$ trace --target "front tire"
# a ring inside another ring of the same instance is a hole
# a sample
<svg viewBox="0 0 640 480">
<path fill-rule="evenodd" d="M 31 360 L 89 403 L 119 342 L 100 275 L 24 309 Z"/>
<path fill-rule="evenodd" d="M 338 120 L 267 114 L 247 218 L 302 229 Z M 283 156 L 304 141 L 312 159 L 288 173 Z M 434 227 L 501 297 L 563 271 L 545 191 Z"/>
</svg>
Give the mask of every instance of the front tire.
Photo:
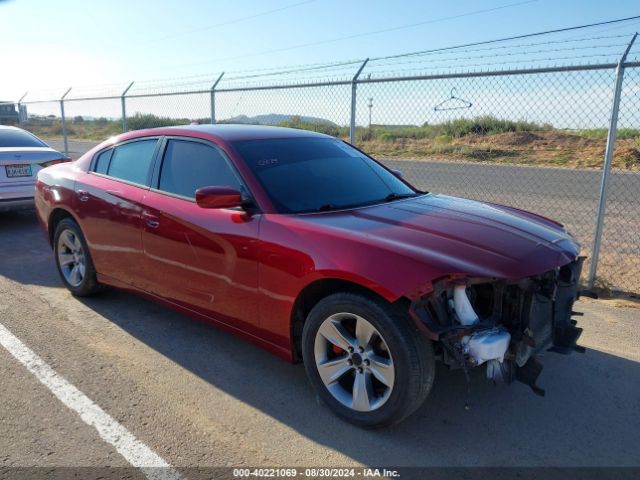
<svg viewBox="0 0 640 480">
<path fill-rule="evenodd" d="M 424 401 L 432 388 L 435 371 L 435 362 L 432 344 L 410 322 L 407 315 L 396 307 L 381 300 L 354 293 L 337 293 L 324 298 L 311 311 L 303 327 L 302 348 L 305 368 L 310 381 L 326 404 L 338 415 L 348 421 L 362 427 L 381 427 L 398 423 L 415 411 Z"/>
<path fill-rule="evenodd" d="M 74 296 L 89 296 L 97 292 L 99 287 L 96 277 L 96 273 L 85 238 L 79 226 L 73 219 L 65 218 L 56 227 L 54 235 L 54 253 L 57 269 L 61 279 L 66 287 Z"/>
</svg>

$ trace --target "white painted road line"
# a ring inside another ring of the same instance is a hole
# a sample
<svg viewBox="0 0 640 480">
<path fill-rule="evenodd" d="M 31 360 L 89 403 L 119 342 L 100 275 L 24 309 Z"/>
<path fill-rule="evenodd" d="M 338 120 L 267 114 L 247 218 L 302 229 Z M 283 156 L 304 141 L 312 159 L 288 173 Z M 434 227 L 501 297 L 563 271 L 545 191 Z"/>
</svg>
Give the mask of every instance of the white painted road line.
<svg viewBox="0 0 640 480">
<path fill-rule="evenodd" d="M 179 473 L 160 457 L 79 390 L 56 372 L 37 355 L 0 323 L 0 344 L 21 363 L 66 406 L 77 413 L 85 423 L 95 428 L 102 439 L 113 446 L 131 465 L 140 469 L 149 480 L 177 480 L 182 478 Z"/>
</svg>

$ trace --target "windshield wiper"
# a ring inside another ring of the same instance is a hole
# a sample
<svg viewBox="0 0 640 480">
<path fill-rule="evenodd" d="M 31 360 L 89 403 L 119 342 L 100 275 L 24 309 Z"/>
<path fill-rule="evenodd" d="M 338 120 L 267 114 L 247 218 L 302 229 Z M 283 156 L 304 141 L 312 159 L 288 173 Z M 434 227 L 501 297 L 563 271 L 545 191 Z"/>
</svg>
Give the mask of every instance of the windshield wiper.
<svg viewBox="0 0 640 480">
<path fill-rule="evenodd" d="M 388 202 L 395 200 L 414 197 L 419 195 L 421 194 L 416 192 L 401 194 L 397 193 L 393 192 L 394 193 L 391 193 L 385 197 L 385 201 Z"/>
<path fill-rule="evenodd" d="M 360 206 L 365 206 L 375 204 L 381 201 L 371 201 L 373 202 L 360 203 L 347 205 L 343 205 L 339 206 L 334 204 L 324 204 L 319 207 L 315 211 L 319 212 L 328 211 L 351 208 L 356 208 Z M 423 192 L 418 192 L 406 193 L 402 194 L 393 192 L 388 195 L 384 198 L 385 203 L 390 201 L 418 196 L 423 194 Z"/>
<path fill-rule="evenodd" d="M 321 206 L 315 211 L 321 212 L 322 211 L 328 211 L 338 209 L 339 207 L 334 204 L 325 204 Z"/>
</svg>

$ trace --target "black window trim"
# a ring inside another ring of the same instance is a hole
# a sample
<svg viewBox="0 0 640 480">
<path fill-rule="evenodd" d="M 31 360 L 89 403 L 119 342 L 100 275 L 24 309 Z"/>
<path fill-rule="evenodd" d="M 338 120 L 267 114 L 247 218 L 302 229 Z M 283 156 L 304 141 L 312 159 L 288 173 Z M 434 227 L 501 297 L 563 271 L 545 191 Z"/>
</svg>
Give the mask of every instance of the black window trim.
<svg viewBox="0 0 640 480">
<path fill-rule="evenodd" d="M 97 172 L 95 170 L 97 166 L 97 160 L 100 155 L 108 150 L 112 150 L 114 145 L 110 145 L 96 152 L 92 158 L 88 171 L 88 173 L 94 173 L 98 175 L 104 175 Z"/>
<path fill-rule="evenodd" d="M 107 152 L 111 152 L 107 161 L 107 168 L 106 170 L 107 172 L 111 161 L 111 157 L 113 156 L 114 146 L 110 146 L 97 152 L 92 159 L 91 164 L 89 169 L 89 173 L 94 173 L 94 174 L 107 177 L 108 175 L 100 173 L 96 171 L 98 159 L 101 155 Z"/>
<path fill-rule="evenodd" d="M 205 139 L 186 136 L 173 135 L 169 136 L 164 136 L 161 141 L 159 150 L 156 156 L 149 190 L 167 196 L 193 203 L 196 203 L 195 198 L 188 197 L 159 189 L 160 175 L 168 144 L 170 140 L 176 140 L 203 144 L 211 147 L 218 151 L 237 180 L 240 185 L 244 187 L 248 195 L 248 199 L 252 204 L 257 205 L 255 199 L 246 182 L 229 157 L 223 149 L 214 142 Z"/>
<path fill-rule="evenodd" d="M 154 135 L 150 136 L 143 136 L 130 139 L 108 146 L 95 153 L 92 159 L 88 173 L 101 177 L 111 179 L 111 180 L 138 187 L 142 187 L 146 189 L 150 188 L 157 159 L 160 149 L 164 137 L 159 135 Z M 152 156 L 149 169 L 145 183 L 142 184 L 114 177 L 108 174 L 103 174 L 95 171 L 98 156 L 110 149 L 112 150 L 107 166 L 107 171 L 108 173 L 113 155 L 113 151 L 118 147 L 125 144 L 146 140 L 156 140 L 156 144 Z"/>
</svg>

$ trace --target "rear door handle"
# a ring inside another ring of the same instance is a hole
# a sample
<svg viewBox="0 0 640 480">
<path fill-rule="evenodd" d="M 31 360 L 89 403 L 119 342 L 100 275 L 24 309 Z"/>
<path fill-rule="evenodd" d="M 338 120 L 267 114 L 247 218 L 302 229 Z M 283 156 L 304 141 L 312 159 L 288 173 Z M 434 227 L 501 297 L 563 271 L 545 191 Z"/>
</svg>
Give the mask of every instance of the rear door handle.
<svg viewBox="0 0 640 480">
<path fill-rule="evenodd" d="M 147 226 L 151 228 L 158 228 L 160 224 L 159 217 L 149 212 L 145 211 L 142 214 L 142 216 L 145 220 Z"/>
<path fill-rule="evenodd" d="M 79 200 L 83 202 L 84 202 L 88 201 L 90 197 L 88 192 L 84 190 L 79 190 L 76 192 Z"/>
</svg>

